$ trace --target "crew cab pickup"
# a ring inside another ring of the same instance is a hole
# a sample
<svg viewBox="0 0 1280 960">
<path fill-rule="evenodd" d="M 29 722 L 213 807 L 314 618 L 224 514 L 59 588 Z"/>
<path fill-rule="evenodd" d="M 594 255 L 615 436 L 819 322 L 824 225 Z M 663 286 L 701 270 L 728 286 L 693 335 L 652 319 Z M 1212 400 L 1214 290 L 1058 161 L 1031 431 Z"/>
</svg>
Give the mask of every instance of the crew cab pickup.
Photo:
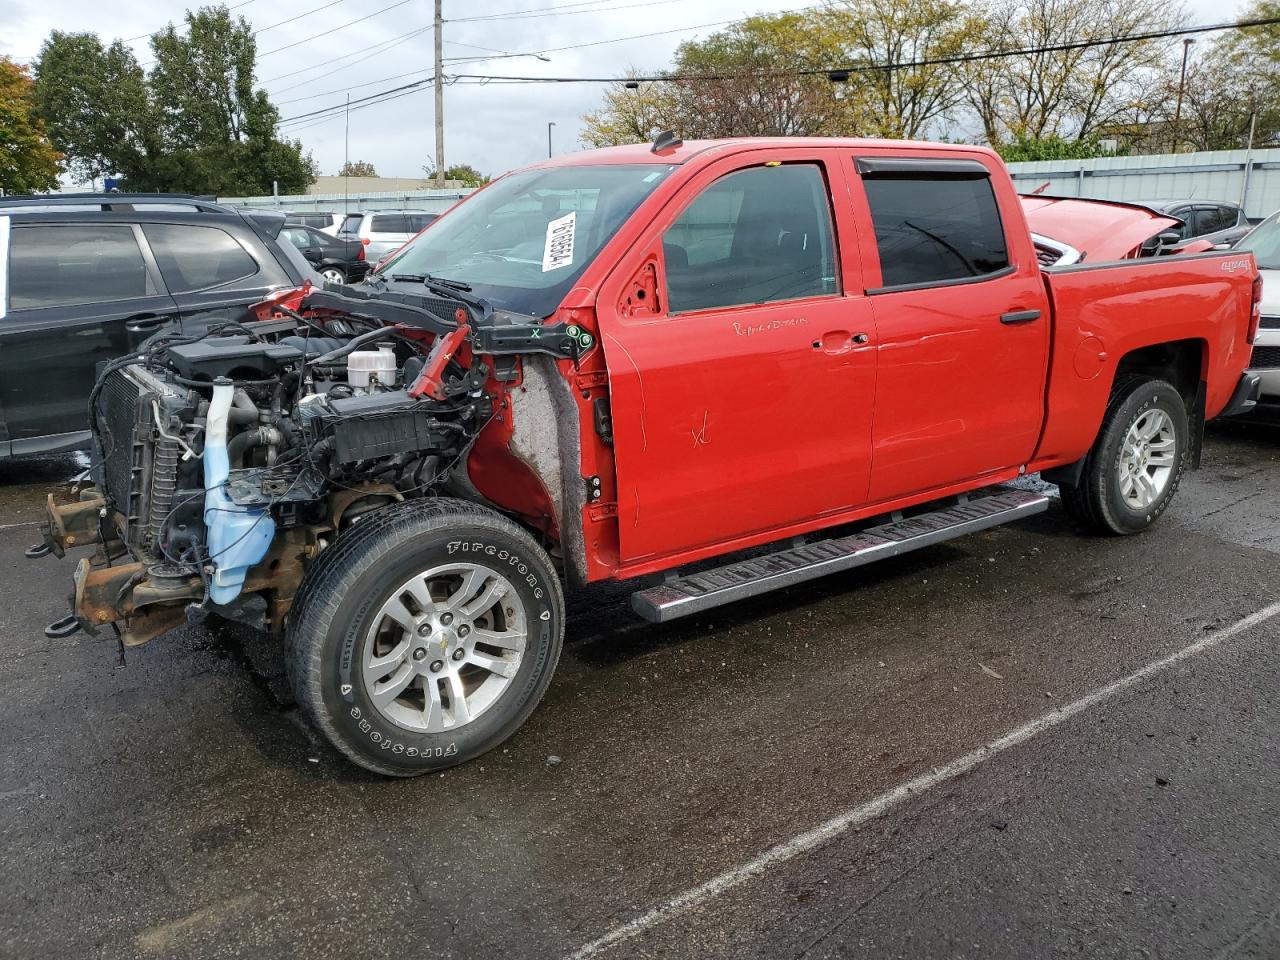
<svg viewBox="0 0 1280 960">
<path fill-rule="evenodd" d="M 76 504 L 50 504 L 47 533 L 32 555 L 95 545 L 76 567 L 74 610 L 52 633 L 116 625 L 127 647 L 212 615 L 282 633 L 297 701 L 319 729 L 352 761 L 387 775 L 415 775 L 476 757 L 512 735 L 544 694 L 560 654 L 565 620 L 562 586 L 633 579 L 635 611 L 659 622 L 1046 510 L 1047 495 L 1000 485 L 1036 471 L 1059 486 L 1067 514 L 1089 532 L 1132 535 L 1156 523 L 1198 455 L 1204 419 L 1254 403 L 1258 377 L 1244 373 L 1258 323 L 1259 282 L 1252 255 L 1233 253 L 1095 263 L 1084 251 L 1037 247 L 1010 179 L 996 154 L 979 147 L 865 140 L 751 139 L 684 143 L 666 136 L 654 144 L 577 153 L 508 174 L 461 203 L 391 258 L 366 285 L 299 289 L 264 303 L 231 334 L 162 337 L 105 367 L 91 397 L 95 484 Z"/>
</svg>

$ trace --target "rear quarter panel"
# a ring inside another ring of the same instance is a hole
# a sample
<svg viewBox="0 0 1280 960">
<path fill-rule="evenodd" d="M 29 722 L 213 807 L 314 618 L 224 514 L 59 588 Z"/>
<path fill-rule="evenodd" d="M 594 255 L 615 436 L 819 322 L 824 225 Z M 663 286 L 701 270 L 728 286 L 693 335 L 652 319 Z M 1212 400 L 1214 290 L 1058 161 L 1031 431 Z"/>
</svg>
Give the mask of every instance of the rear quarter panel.
<svg viewBox="0 0 1280 960">
<path fill-rule="evenodd" d="M 1246 340 L 1251 309 L 1252 281 L 1257 272 L 1251 253 L 1212 253 L 1047 269 L 1044 276 L 1054 316 L 1055 328 L 1046 398 L 1046 423 L 1033 468 L 1078 460 L 1089 450 L 1100 427 L 1117 368 L 1127 354 L 1144 347 L 1177 341 L 1198 341 L 1202 346 L 1201 378 L 1206 384 L 1206 419 L 1224 408 L 1248 363 L 1250 348 Z"/>
</svg>

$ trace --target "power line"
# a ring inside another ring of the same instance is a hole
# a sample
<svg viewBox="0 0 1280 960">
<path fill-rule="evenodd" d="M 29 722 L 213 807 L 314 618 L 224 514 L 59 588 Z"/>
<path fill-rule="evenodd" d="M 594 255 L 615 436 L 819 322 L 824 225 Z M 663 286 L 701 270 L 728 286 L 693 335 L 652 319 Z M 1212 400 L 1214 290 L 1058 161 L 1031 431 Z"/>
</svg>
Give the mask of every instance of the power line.
<svg viewBox="0 0 1280 960">
<path fill-rule="evenodd" d="M 317 70 L 327 69 L 331 74 L 348 68 L 370 57 L 375 56 L 433 29 L 432 25 L 428 25 L 333 58 L 328 61 L 297 69 L 290 72 L 260 81 L 263 85 L 280 79 L 291 78 Z M 314 81 L 308 80 L 282 88 L 275 92 L 282 93 L 308 85 Z M 353 57 L 357 58 L 341 66 L 334 66 L 339 62 Z M 366 56 L 357 56 L 369 52 Z"/>
<path fill-rule="evenodd" d="M 1280 17 L 1274 17 L 1155 31 L 1019 49 L 986 51 L 942 57 L 887 63 L 870 63 L 786 70 L 707 74 L 662 74 L 620 77 L 547 77 L 475 74 L 456 74 L 451 78 L 456 81 L 542 83 L 687 82 L 715 80 L 809 76 L 827 76 L 834 80 L 842 80 L 841 74 L 889 71 L 929 66 L 938 66 L 1044 53 L 1060 52 L 1139 41 L 1280 24 Z"/>
<path fill-rule="evenodd" d="M 284 20 L 257 29 L 253 31 L 253 35 L 256 36 L 267 31 L 296 21 L 344 2 L 344 0 L 331 0 L 329 2 Z"/>
<path fill-rule="evenodd" d="M 635 8 L 671 4 L 683 0 L 643 0 L 645 1 L 586 9 L 565 9 L 569 7 L 586 7 L 586 3 L 577 3 L 545 8 L 538 8 L 528 11 L 511 11 L 503 13 L 448 19 L 447 23 L 460 23 L 481 21 L 537 19 L 545 17 L 570 15 L 602 13 Z M 600 3 L 606 0 L 591 0 L 592 3 Z"/>
<path fill-rule="evenodd" d="M 260 53 L 256 56 L 255 63 L 263 58 L 303 44 L 365 21 L 396 8 L 403 6 L 413 0 L 396 0 L 396 2 L 365 15 L 316 34 L 306 37 L 280 47 Z"/>
</svg>

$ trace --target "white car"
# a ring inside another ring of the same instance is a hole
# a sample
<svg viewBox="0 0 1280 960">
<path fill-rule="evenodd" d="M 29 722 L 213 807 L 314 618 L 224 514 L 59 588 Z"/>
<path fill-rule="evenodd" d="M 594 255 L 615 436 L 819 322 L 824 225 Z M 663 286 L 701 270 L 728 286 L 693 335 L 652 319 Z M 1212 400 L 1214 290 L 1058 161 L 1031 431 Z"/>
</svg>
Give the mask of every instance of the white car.
<svg viewBox="0 0 1280 960">
<path fill-rule="evenodd" d="M 366 258 L 374 264 L 402 246 L 433 221 L 438 218 L 438 214 L 415 211 L 372 211 L 368 212 L 347 214 L 336 235 L 339 239 L 358 239 L 366 246 Z"/>
<path fill-rule="evenodd" d="M 1248 372 L 1258 374 L 1261 379 L 1261 403 L 1280 404 L 1280 211 L 1267 218 L 1236 244 L 1232 249 L 1253 252 L 1263 280 L 1260 326 L 1253 350 Z"/>
</svg>

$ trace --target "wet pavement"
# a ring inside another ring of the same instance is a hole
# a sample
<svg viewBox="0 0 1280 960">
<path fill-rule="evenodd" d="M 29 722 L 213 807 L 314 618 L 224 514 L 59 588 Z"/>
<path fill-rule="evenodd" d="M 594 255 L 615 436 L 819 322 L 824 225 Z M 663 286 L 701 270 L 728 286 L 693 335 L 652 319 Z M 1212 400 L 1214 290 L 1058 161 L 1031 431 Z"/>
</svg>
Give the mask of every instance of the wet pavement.
<svg viewBox="0 0 1280 960">
<path fill-rule="evenodd" d="M 1116 541 L 1074 536 L 1060 511 L 668 626 L 636 621 L 621 590 L 572 598 L 566 650 L 548 696 L 526 727 L 496 753 L 441 775 L 393 783 L 350 767 L 302 724 L 286 690 L 278 647 L 245 629 L 184 630 L 117 658 L 114 642 L 79 635 L 51 641 L 40 630 L 65 612 L 71 562 L 23 560 L 44 498 L 80 468 L 72 459 L 0 465 L 0 666 L 6 682 L 0 705 L 0 957 L 249 957 L 563 957 L 661 957 L 1278 957 L 1280 948 L 1280 615 L 1222 635 L 1280 597 L 1280 427 L 1233 425 L 1211 431 L 1202 470 L 1187 477 L 1165 520 L 1148 535 Z M 759 859 L 818 826 L 867 808 L 875 814 L 783 858 Z M 952 776 L 947 765 L 1014 730 L 1032 731 Z M 1196 643 L 1195 654 L 1118 689 L 1107 686 Z M 736 878 L 690 898 L 681 911 L 650 913 L 702 884 Z M 880 807 L 882 798 L 911 780 L 923 785 Z M 1061 720 L 1055 711 L 1111 688 Z"/>
</svg>

